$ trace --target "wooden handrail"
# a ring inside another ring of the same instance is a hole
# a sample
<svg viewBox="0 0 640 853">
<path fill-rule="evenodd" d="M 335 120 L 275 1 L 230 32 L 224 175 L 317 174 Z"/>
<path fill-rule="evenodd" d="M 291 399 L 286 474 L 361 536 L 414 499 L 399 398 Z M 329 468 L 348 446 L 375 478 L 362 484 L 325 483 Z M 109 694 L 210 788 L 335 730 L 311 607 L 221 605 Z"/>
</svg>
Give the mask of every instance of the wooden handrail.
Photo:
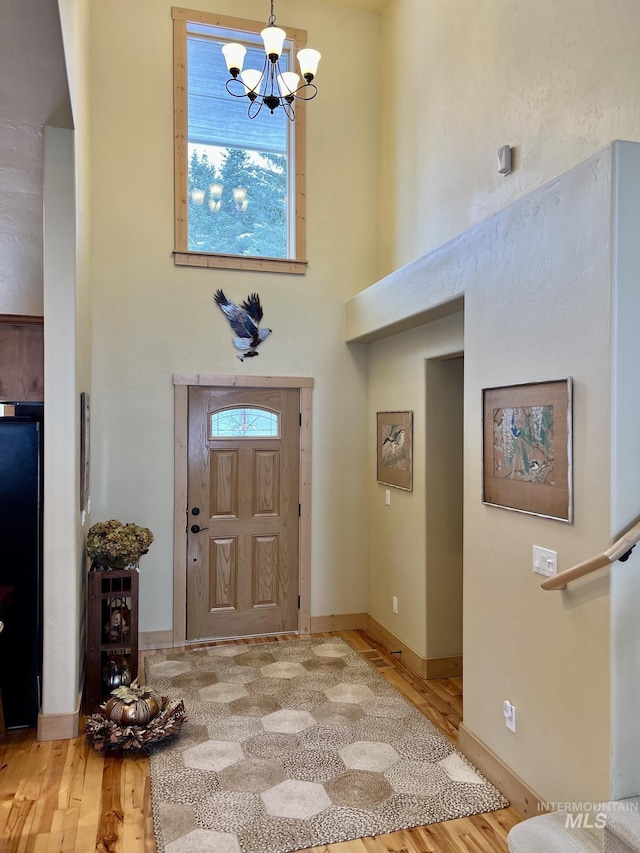
<svg viewBox="0 0 640 853">
<path fill-rule="evenodd" d="M 633 548 L 640 539 L 640 522 L 638 522 L 625 533 L 605 552 L 564 571 L 557 575 L 548 579 L 541 584 L 543 589 L 548 590 L 566 589 L 567 583 L 606 566 L 618 560 L 625 561 Z"/>
</svg>

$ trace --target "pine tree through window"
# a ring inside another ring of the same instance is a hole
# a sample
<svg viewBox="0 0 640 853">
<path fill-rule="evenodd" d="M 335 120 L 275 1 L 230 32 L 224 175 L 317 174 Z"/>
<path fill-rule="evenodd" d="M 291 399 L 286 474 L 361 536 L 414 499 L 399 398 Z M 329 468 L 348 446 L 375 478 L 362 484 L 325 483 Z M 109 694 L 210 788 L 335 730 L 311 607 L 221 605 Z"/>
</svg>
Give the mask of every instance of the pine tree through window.
<svg viewBox="0 0 640 853">
<path fill-rule="evenodd" d="M 296 106 L 296 121 L 290 122 L 280 108 L 273 115 L 265 107 L 255 120 L 247 117 L 248 99 L 231 97 L 224 85 L 229 76 L 221 49 L 228 41 L 241 41 L 247 48 L 245 67 L 261 68 L 265 57 L 260 34 L 263 24 L 174 8 L 176 152 L 176 264 L 305 273 L 304 244 L 304 147 L 304 103 Z M 291 55 L 305 43 L 305 33 L 288 30 L 280 67 L 293 66 Z"/>
</svg>

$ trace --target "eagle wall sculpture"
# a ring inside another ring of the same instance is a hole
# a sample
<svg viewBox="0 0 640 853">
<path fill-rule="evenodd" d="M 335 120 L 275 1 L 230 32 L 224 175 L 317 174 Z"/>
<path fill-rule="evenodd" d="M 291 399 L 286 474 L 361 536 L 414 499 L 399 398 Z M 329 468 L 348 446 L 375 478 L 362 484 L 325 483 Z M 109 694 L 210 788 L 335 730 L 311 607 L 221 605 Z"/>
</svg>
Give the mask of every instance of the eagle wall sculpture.
<svg viewBox="0 0 640 853">
<path fill-rule="evenodd" d="M 236 335 L 233 339 L 233 345 L 242 353 L 236 357 L 242 362 L 247 358 L 258 356 L 257 348 L 273 330 L 266 328 L 260 330 L 259 325 L 263 313 L 258 294 L 254 293 L 249 295 L 239 306 L 228 300 L 223 291 L 219 288 L 214 295 L 215 301 L 227 318 L 232 329 Z"/>
</svg>

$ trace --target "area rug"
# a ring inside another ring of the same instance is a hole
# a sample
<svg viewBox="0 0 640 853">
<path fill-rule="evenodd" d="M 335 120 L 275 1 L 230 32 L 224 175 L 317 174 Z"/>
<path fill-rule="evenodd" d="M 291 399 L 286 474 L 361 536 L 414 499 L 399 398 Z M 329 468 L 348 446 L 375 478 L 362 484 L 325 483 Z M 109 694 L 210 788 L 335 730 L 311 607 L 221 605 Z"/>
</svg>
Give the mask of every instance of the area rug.
<svg viewBox="0 0 640 853">
<path fill-rule="evenodd" d="M 188 719 L 176 740 L 154 747 L 151 756 L 151 792 L 158 853 L 285 853 L 490 811 L 509 805 L 503 797 L 431 723 L 355 650 L 338 638 L 219 646 L 183 653 L 156 654 L 145 659 L 146 681 L 168 697 L 184 699 Z"/>
</svg>

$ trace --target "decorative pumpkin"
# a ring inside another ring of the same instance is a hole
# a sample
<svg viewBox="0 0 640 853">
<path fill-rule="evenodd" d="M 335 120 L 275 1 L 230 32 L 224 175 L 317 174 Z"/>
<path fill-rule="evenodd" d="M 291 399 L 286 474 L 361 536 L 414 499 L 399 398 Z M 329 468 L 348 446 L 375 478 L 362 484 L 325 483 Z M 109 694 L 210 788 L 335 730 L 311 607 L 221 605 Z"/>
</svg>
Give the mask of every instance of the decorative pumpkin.
<svg viewBox="0 0 640 853">
<path fill-rule="evenodd" d="M 112 691 L 112 696 L 105 705 L 105 712 L 108 718 L 116 723 L 126 726 L 131 725 L 145 726 L 151 720 L 157 716 L 162 706 L 161 696 L 152 688 L 145 685 L 139 685 L 137 678 L 130 686 L 122 686 Z"/>
</svg>

